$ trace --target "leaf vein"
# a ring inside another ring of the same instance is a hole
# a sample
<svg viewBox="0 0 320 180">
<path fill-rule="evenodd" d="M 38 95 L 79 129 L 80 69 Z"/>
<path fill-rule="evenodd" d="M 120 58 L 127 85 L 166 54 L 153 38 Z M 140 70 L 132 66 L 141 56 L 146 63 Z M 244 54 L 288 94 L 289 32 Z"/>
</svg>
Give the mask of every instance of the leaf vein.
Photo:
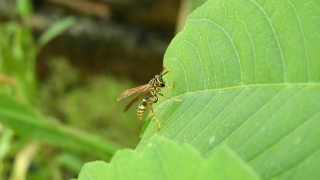
<svg viewBox="0 0 320 180">
<path fill-rule="evenodd" d="M 297 11 L 297 10 L 290 0 L 287 0 L 287 1 L 291 6 L 294 11 L 298 21 L 300 30 L 301 32 L 303 43 L 304 50 L 306 58 L 307 68 L 307 79 L 309 83 L 310 80 L 310 74 L 309 61 L 309 57 L 307 51 L 307 46 L 306 39 L 302 26 L 301 20 Z"/>
<path fill-rule="evenodd" d="M 219 117 L 220 117 L 222 113 L 226 111 L 228 108 L 229 107 L 235 102 L 235 100 L 239 98 L 242 92 L 243 94 L 244 90 L 243 88 L 241 91 L 241 92 L 238 93 L 236 97 L 234 97 L 234 98 L 221 112 L 207 125 L 203 130 L 203 131 L 198 134 L 190 143 L 191 145 L 191 142 L 192 142 L 208 128 L 212 123 L 213 122 Z M 215 128 L 213 131 L 215 131 L 218 126 L 224 122 L 225 121 L 221 121 Z M 199 144 L 201 145 L 204 143 Z"/>
<path fill-rule="evenodd" d="M 196 117 L 198 117 L 204 109 L 208 108 L 209 106 L 210 108 L 210 104 L 215 98 L 215 94 L 206 105 L 201 112 L 196 115 L 196 116 L 192 118 L 192 120 L 187 123 L 189 124 L 186 124 L 180 132 L 178 132 L 176 136 L 171 139 L 174 139 L 179 136 L 182 132 L 184 130 L 188 127 L 186 126 L 189 126 L 191 122 L 195 121 L 196 119 Z M 201 96 L 202 97 L 204 94 Z"/>
<path fill-rule="evenodd" d="M 203 66 L 202 59 L 199 52 L 197 48 L 194 44 L 191 44 L 193 43 L 187 40 L 183 40 L 192 46 L 196 51 L 199 58 L 199 61 L 201 65 L 202 78 L 204 81 L 205 90 L 207 87 L 206 86 L 205 79 L 204 70 Z"/>
<path fill-rule="evenodd" d="M 292 96 L 286 99 L 285 103 L 281 104 L 283 105 L 275 111 L 269 119 L 268 117 L 268 121 L 267 121 L 263 124 L 266 124 L 270 122 L 272 118 L 274 118 L 277 113 L 280 112 L 283 107 L 285 107 L 284 105 L 286 104 L 298 94 L 302 89 L 299 89 L 299 90 L 295 92 Z M 280 139 L 275 141 L 271 144 L 270 144 L 266 147 L 264 148 L 266 149 L 271 147 L 278 143 L 282 139 L 290 134 L 290 132 L 288 133 Z M 254 159 L 258 157 L 262 154 L 264 153 L 260 153 L 255 156 L 251 157 L 251 159 L 248 159 L 247 162 L 253 161 Z M 257 130 L 251 137 L 246 140 L 247 141 L 251 139 L 253 136 L 259 132 L 258 130 L 260 129 L 257 129 Z M 299 124 L 298 128 L 300 126 Z"/>
<path fill-rule="evenodd" d="M 236 48 L 235 44 L 232 38 L 229 34 L 223 27 L 212 21 L 211 20 L 202 18 L 203 19 L 189 19 L 190 22 L 195 21 L 204 21 L 214 25 L 215 26 L 222 30 L 228 38 L 229 39 L 232 46 L 237 57 L 238 64 L 240 69 L 240 80 L 241 80 L 240 84 L 242 84 L 242 80 L 243 74 L 242 76 L 243 71 L 242 66 L 240 61 L 240 57 L 237 49 Z"/>
<path fill-rule="evenodd" d="M 287 82 L 286 67 L 286 66 L 283 53 L 282 49 L 280 45 L 278 37 L 274 28 L 269 17 L 267 15 L 263 8 L 256 2 L 254 1 L 256 0 L 249 0 L 260 9 L 266 18 L 275 37 L 277 45 L 279 49 L 279 51 L 283 65 L 284 81 L 285 82 Z"/>
</svg>

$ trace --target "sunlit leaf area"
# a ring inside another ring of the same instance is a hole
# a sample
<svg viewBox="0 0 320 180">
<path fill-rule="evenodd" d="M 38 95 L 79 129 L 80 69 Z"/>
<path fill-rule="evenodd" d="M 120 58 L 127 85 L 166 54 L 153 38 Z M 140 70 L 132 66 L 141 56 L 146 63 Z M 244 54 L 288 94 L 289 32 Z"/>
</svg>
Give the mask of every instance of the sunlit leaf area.
<svg viewBox="0 0 320 180">
<path fill-rule="evenodd" d="M 319 180 L 320 147 L 320 1 L 280 0 L 132 0 L 128 1 L 96 0 L 28 0 L 22 1 L 0 0 L 0 180 L 62 180 L 66 179 L 81 180 L 157 180 L 232 179 L 267 180 L 271 179 L 288 180 Z"/>
</svg>

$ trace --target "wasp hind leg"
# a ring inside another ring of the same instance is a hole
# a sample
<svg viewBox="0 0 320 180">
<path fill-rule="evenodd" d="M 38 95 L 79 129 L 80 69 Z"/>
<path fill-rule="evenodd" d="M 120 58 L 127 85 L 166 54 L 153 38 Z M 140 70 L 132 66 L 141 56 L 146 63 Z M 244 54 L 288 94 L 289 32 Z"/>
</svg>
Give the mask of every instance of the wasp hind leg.
<svg viewBox="0 0 320 180">
<path fill-rule="evenodd" d="M 161 126 L 160 122 L 157 118 L 152 106 L 152 104 L 149 104 L 153 117 L 153 121 L 156 121 L 158 123 L 158 127 L 157 131 L 159 132 L 161 130 Z"/>
<path fill-rule="evenodd" d="M 151 95 L 146 98 L 145 99 L 147 100 L 148 104 L 150 107 L 153 117 L 153 121 L 156 121 L 158 123 L 158 127 L 157 131 L 159 132 L 161 130 L 161 126 L 160 122 L 156 116 L 156 115 L 152 106 L 152 104 L 157 102 L 158 100 L 157 96 L 153 95 Z"/>
</svg>

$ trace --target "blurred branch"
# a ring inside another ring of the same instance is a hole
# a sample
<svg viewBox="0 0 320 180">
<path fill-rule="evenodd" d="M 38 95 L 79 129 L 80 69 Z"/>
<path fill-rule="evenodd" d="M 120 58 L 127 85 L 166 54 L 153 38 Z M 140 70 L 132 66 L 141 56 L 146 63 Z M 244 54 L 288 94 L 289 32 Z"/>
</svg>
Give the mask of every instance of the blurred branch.
<svg viewBox="0 0 320 180">
<path fill-rule="evenodd" d="M 137 0 L 97 0 L 99 1 L 107 3 L 116 5 L 120 5 L 131 4 Z"/>
<path fill-rule="evenodd" d="M 183 28 L 185 24 L 186 18 L 190 12 L 190 8 L 191 4 L 190 5 L 190 0 L 181 0 L 180 6 L 179 8 L 179 12 L 176 25 L 175 33 L 176 33 L 180 32 Z"/>
<path fill-rule="evenodd" d="M 178 19 L 177 21 L 176 28 L 175 32 L 177 33 L 182 30 L 185 25 L 186 19 L 189 14 L 196 9 L 209 0 L 181 0 L 180 6 L 179 9 Z"/>
<path fill-rule="evenodd" d="M 92 15 L 100 17 L 109 17 L 111 14 L 111 10 L 109 6 L 107 4 L 103 3 L 85 0 L 67 0 L 69 1 L 63 0 L 45 0 L 51 3 L 64 6 L 73 10 L 74 10 Z"/>
</svg>

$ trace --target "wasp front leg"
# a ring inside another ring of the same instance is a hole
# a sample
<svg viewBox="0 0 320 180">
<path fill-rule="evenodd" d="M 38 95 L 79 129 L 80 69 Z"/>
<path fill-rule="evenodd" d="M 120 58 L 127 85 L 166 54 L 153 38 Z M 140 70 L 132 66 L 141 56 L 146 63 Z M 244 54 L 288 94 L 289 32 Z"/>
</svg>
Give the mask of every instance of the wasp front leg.
<svg viewBox="0 0 320 180">
<path fill-rule="evenodd" d="M 143 99 L 141 103 L 140 103 L 138 107 L 137 114 L 140 120 L 142 120 L 144 114 L 147 107 L 147 105 L 149 105 L 153 116 L 153 120 L 157 122 L 158 124 L 158 131 L 160 131 L 161 127 L 161 125 L 158 119 L 157 118 L 152 106 L 152 104 L 157 102 L 158 100 L 157 96 L 151 95 Z"/>
<path fill-rule="evenodd" d="M 168 99 L 180 102 L 184 102 L 184 100 L 181 100 L 170 97 L 166 96 L 160 92 L 158 92 L 158 94 Z"/>
<path fill-rule="evenodd" d="M 166 86 L 162 88 L 166 89 L 173 88 L 174 86 L 174 84 L 173 81 L 171 86 Z"/>
</svg>

